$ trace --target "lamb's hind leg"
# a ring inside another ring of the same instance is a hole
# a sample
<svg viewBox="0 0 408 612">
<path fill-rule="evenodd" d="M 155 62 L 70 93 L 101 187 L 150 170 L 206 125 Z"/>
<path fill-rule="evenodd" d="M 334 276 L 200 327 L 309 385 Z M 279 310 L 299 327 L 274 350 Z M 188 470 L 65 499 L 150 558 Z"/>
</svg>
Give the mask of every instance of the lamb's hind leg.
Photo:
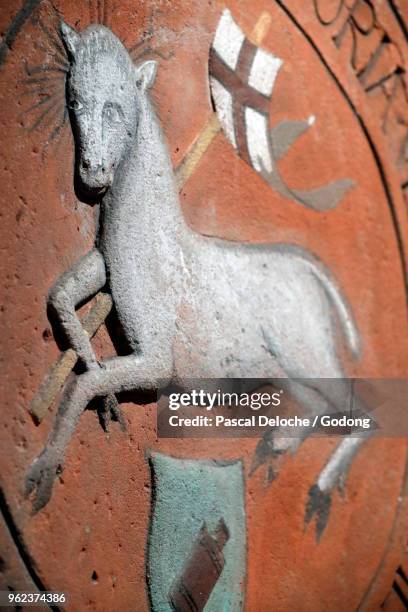
<svg viewBox="0 0 408 612">
<path fill-rule="evenodd" d="M 268 430 L 259 443 L 257 447 L 253 463 L 251 467 L 252 474 L 259 466 L 267 461 L 269 462 L 269 467 L 268 476 L 269 480 L 273 480 L 275 476 L 279 461 L 286 452 L 295 453 L 306 438 L 312 432 L 310 427 L 299 428 L 294 431 L 282 426 L 275 429 Z M 302 406 L 306 409 L 305 417 L 313 418 L 317 414 L 324 414 L 331 411 L 329 403 L 325 397 L 314 388 L 308 385 L 308 380 L 293 380 L 289 379 L 280 379 L 279 384 L 286 392 Z"/>
<path fill-rule="evenodd" d="M 347 474 L 349 468 L 356 454 L 367 438 L 365 437 L 347 437 L 342 440 L 333 453 L 320 473 L 316 483 L 309 489 L 309 499 L 306 507 L 305 520 L 306 524 L 310 523 L 313 517 L 316 516 L 316 535 L 319 540 L 327 524 L 331 503 L 331 494 L 334 488 L 343 482 Z"/>
<path fill-rule="evenodd" d="M 35 490 L 35 498 L 33 502 L 33 508 L 35 512 L 45 506 L 50 499 L 54 480 L 62 468 L 66 450 L 82 413 L 88 404 L 94 397 L 103 396 L 114 393 L 139 389 L 155 389 L 160 382 L 168 380 L 171 376 L 171 362 L 161 355 L 159 359 L 146 359 L 142 357 L 133 355 L 125 357 L 119 357 L 104 362 L 98 370 L 94 369 L 79 376 L 67 386 L 60 404 L 52 432 L 44 449 L 38 458 L 32 464 L 26 477 L 26 490 L 27 496 Z"/>
<path fill-rule="evenodd" d="M 309 490 L 309 499 L 306 506 L 305 519 L 307 524 L 311 522 L 312 518 L 316 516 L 316 535 L 319 540 L 327 524 L 331 503 L 331 495 L 336 486 L 343 485 L 350 466 L 355 456 L 362 445 L 371 435 L 371 430 L 345 437 L 338 445 L 320 473 L 316 481 Z M 333 379 L 316 379 L 315 383 L 319 388 L 321 393 L 330 400 L 331 413 L 346 414 L 352 404 L 354 412 L 360 416 L 367 415 L 367 409 L 359 397 L 354 394 L 351 382 L 344 379 L 337 378 Z"/>
<path fill-rule="evenodd" d="M 310 418 L 337 410 L 345 391 L 345 386 L 343 382 L 344 375 L 339 362 L 332 348 L 332 340 L 325 329 L 317 322 L 313 334 L 309 338 L 305 338 L 305 346 L 311 346 L 315 353 L 310 352 L 310 360 L 306 363 L 298 363 L 297 358 L 298 348 L 296 344 L 289 348 L 285 359 L 282 358 L 282 351 L 275 345 L 272 336 L 262 327 L 262 333 L 265 344 L 273 354 L 278 356 L 278 366 L 281 372 L 279 383 L 286 392 L 305 408 Z M 306 427 L 290 433 L 283 427 L 267 431 L 259 444 L 251 472 L 255 471 L 260 464 L 265 462 L 264 457 L 276 459 L 288 452 L 296 452 L 300 445 L 311 432 L 311 428 Z M 330 381 L 334 378 L 339 379 L 339 384 L 333 388 L 329 386 L 329 390 L 337 393 L 328 393 L 327 385 L 324 376 Z M 274 477 L 273 466 L 269 471 L 270 477 Z M 314 378 L 311 378 L 311 370 L 314 371 Z M 316 341 L 317 331 L 320 335 Z M 272 385 L 276 382 L 272 379 Z"/>
</svg>

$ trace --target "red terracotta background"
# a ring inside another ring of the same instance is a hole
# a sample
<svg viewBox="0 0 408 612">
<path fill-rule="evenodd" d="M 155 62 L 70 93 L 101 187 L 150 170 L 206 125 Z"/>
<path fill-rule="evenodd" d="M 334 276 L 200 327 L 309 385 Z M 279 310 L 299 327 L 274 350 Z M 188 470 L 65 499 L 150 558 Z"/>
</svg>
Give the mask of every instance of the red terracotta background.
<svg viewBox="0 0 408 612">
<path fill-rule="evenodd" d="M 44 149 L 55 122 L 29 131 L 38 114 L 25 112 L 34 101 L 21 93 L 25 62 L 32 66 L 52 59 L 53 45 L 32 17 L 40 15 L 54 33 L 57 21 L 51 3 L 41 2 L 10 44 L 0 69 L 1 189 L 1 369 L 1 484 L 9 511 L 38 576 L 48 588 L 70 593 L 70 610 L 148 610 L 145 576 L 145 553 L 151 494 L 146 451 L 155 448 L 179 457 L 243 458 L 245 464 L 248 558 L 246 610 L 354 610 L 360 605 L 374 611 L 386 599 L 406 547 L 404 474 L 407 458 L 406 440 L 396 438 L 372 440 L 360 452 L 351 469 L 344 497 L 334 494 L 330 522 L 319 545 L 312 525 L 305 531 L 303 519 L 308 490 L 336 442 L 330 439 L 307 440 L 296 455 L 287 459 L 277 481 L 267 488 L 262 468 L 250 479 L 248 471 L 256 445 L 256 440 L 160 440 L 156 438 L 155 405 L 123 404 L 129 431 L 124 435 L 115 426 L 105 435 L 92 411 L 86 411 L 70 446 L 65 469 L 46 508 L 33 518 L 22 492 L 25 471 L 44 444 L 56 409 L 55 405 L 40 426 L 34 425 L 27 408 L 44 376 L 59 354 L 47 319 L 45 298 L 53 281 L 93 244 L 96 212 L 76 199 L 73 189 L 73 144 L 69 126 Z M 357 184 L 335 211 L 316 214 L 276 194 L 237 157 L 221 132 L 215 137 L 179 197 L 187 222 L 199 232 L 240 241 L 261 242 L 290 241 L 304 246 L 317 253 L 333 271 L 353 307 L 365 347 L 362 362 L 346 364 L 350 374 L 369 377 L 406 377 L 408 361 L 406 306 L 401 250 L 408 249 L 406 209 L 401 189 L 403 168 L 395 162 L 390 146 L 393 136 L 381 129 L 382 106 L 362 88 L 350 63 L 350 40 L 338 48 L 333 44 L 332 31 L 318 23 L 311 3 L 279 2 L 229 0 L 227 4 L 244 31 L 250 34 L 264 10 L 273 17 L 261 45 L 285 60 L 272 99 L 271 122 L 316 116 L 316 125 L 297 142 L 280 167 L 289 184 L 304 190 L 345 176 Z M 153 94 L 176 168 L 212 114 L 208 80 L 208 52 L 224 3 L 198 0 L 119 2 L 107 4 L 108 24 L 130 48 L 153 26 L 148 57 L 159 51 L 159 71 Z M 405 15 L 402 1 L 393 12 L 387 2 L 375 2 L 378 17 L 406 61 L 407 53 L 402 28 Z M 97 12 L 97 2 L 60 0 L 54 5 L 68 23 L 84 29 Z M 4 37 L 22 6 L 15 1 L 0 6 L 0 30 Z M 114 354 L 107 333 L 102 327 L 94 339 L 99 355 Z M 337 2 L 321 3 L 329 12 Z M 4 576 L 18 576 L 9 567 Z"/>
</svg>

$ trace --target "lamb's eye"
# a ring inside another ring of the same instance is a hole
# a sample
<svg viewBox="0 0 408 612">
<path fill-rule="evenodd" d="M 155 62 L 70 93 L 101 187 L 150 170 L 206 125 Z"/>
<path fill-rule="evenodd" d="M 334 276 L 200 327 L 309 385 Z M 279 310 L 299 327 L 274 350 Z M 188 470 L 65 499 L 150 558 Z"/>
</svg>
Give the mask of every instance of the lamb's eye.
<svg viewBox="0 0 408 612">
<path fill-rule="evenodd" d="M 68 102 L 68 107 L 72 110 L 76 112 L 80 112 L 83 108 L 83 104 L 77 99 L 73 99 Z"/>
<path fill-rule="evenodd" d="M 120 110 L 117 105 L 109 103 L 105 105 L 104 110 L 104 115 L 107 120 L 111 123 L 116 123 L 121 121 L 121 115 Z"/>
</svg>

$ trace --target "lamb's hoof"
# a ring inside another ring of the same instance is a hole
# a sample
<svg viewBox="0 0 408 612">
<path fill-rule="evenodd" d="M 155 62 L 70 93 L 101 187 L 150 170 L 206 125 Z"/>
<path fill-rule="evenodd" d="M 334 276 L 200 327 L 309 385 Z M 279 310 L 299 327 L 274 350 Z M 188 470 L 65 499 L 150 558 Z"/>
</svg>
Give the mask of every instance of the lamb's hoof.
<svg viewBox="0 0 408 612">
<path fill-rule="evenodd" d="M 275 446 L 274 430 L 270 428 L 263 436 L 258 443 L 255 452 L 250 468 L 249 475 L 252 476 L 263 464 L 268 464 L 267 475 L 267 484 L 270 484 L 277 477 L 277 471 L 274 466 L 274 463 L 287 452 L 288 449 L 277 449 Z"/>
<path fill-rule="evenodd" d="M 316 539 L 319 541 L 328 522 L 331 504 L 331 496 L 329 492 L 322 491 L 316 483 L 309 489 L 309 498 L 306 505 L 305 518 L 305 523 L 308 525 L 315 515 L 316 518 Z"/>
<path fill-rule="evenodd" d="M 34 493 L 32 505 L 34 515 L 45 506 L 49 501 L 51 497 L 54 480 L 62 471 L 62 463 L 56 458 L 55 454 L 45 449 L 40 456 L 33 462 L 26 476 L 25 485 L 25 494 L 27 497 Z"/>
<path fill-rule="evenodd" d="M 98 409 L 98 414 L 101 425 L 106 433 L 109 429 L 109 424 L 111 420 L 113 420 L 119 423 L 121 431 L 125 432 L 127 429 L 126 422 L 122 412 L 119 404 L 114 394 L 109 394 L 108 396 L 104 397 Z"/>
</svg>

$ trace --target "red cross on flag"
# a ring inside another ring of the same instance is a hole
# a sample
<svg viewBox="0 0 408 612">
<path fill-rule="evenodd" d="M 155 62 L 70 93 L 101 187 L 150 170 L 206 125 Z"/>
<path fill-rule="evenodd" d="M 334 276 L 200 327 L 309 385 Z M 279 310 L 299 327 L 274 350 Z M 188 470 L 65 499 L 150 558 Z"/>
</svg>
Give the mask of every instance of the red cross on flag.
<svg viewBox="0 0 408 612">
<path fill-rule="evenodd" d="M 225 9 L 219 22 L 210 54 L 210 80 L 213 98 L 221 125 L 228 139 L 242 158 L 258 172 L 262 170 L 260 162 L 268 172 L 273 170 L 273 162 L 270 154 L 268 141 L 269 121 L 268 117 L 270 100 L 278 71 L 283 63 L 281 59 L 251 43 L 234 20 L 229 10 Z"/>
<path fill-rule="evenodd" d="M 315 124 L 316 117 L 312 115 L 302 120 L 285 120 L 270 128 L 269 123 L 269 112 L 272 93 L 279 70 L 283 63 L 280 58 L 250 42 L 236 23 L 229 10 L 225 8 L 219 21 L 210 53 L 209 71 L 212 96 L 219 121 L 226 136 L 240 157 L 252 167 L 272 188 L 285 197 L 315 211 L 325 211 L 336 207 L 351 188 L 355 186 L 355 182 L 348 178 L 339 179 L 325 185 L 318 185 L 306 190 L 301 190 L 287 184 L 278 167 L 278 162 L 289 150 L 295 141 Z"/>
</svg>

